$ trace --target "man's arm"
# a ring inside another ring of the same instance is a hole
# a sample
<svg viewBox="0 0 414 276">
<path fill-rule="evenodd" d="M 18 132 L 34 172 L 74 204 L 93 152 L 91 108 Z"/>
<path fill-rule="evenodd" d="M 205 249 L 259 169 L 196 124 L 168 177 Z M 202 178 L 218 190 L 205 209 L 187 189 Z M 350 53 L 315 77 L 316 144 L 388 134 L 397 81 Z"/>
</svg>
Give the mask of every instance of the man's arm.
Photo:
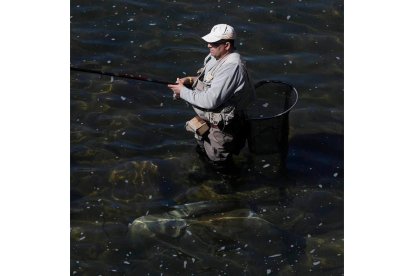
<svg viewBox="0 0 414 276">
<path fill-rule="evenodd" d="M 236 91 L 240 90 L 239 83 L 242 76 L 238 65 L 233 63 L 229 63 L 222 66 L 216 73 L 211 83 L 211 87 L 206 90 L 208 91 L 202 92 L 198 91 L 189 89 L 183 86 L 180 89 L 179 93 L 181 98 L 193 105 L 206 109 L 213 109 L 219 106 L 231 97 Z"/>
</svg>

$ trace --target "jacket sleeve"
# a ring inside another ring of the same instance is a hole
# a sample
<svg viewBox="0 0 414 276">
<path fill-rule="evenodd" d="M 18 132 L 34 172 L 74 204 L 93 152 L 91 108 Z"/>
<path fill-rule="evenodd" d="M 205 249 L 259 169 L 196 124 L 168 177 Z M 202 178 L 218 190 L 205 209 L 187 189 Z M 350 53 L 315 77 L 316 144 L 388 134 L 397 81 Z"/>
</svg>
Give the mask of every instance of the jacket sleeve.
<svg viewBox="0 0 414 276">
<path fill-rule="evenodd" d="M 236 92 L 242 89 L 244 84 L 242 75 L 242 71 L 238 64 L 233 63 L 229 63 L 223 65 L 217 70 L 209 88 L 205 91 L 201 91 L 193 90 L 183 87 L 180 92 L 180 97 L 189 103 L 196 106 L 206 109 L 214 109 L 218 107 L 226 101 Z"/>
</svg>

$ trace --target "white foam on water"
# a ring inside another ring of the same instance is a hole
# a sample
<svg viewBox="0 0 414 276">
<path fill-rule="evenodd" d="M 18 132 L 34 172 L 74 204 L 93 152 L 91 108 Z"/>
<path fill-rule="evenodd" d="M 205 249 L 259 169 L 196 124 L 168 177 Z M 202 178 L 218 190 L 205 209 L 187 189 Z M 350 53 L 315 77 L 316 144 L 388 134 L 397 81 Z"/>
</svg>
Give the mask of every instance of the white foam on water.
<svg viewBox="0 0 414 276">
<path fill-rule="evenodd" d="M 279 257 L 283 254 L 279 253 L 277 254 L 275 254 L 268 257 L 271 258 Z"/>
</svg>

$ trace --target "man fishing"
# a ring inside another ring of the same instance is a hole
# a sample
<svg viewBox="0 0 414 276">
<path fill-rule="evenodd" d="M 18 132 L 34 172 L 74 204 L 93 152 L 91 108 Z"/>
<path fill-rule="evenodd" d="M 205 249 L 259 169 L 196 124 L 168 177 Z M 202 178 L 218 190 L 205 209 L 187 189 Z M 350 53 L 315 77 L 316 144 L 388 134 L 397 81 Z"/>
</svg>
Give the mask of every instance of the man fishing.
<svg viewBox="0 0 414 276">
<path fill-rule="evenodd" d="M 173 92 L 175 98 L 180 98 L 191 104 L 197 115 L 186 123 L 186 129 L 194 133 L 198 146 L 198 151 L 205 155 L 218 166 L 225 165 L 232 161 L 232 154 L 238 154 L 245 144 L 247 135 L 245 124 L 245 108 L 255 99 L 255 91 L 245 65 L 235 47 L 236 34 L 234 28 L 226 24 L 218 24 L 212 28 L 210 33 L 201 38 L 206 42 L 210 52 L 204 60 L 204 67 L 197 72 L 197 76 L 193 76 L 182 78 L 177 78 L 177 83 L 168 85 Z"/>
</svg>

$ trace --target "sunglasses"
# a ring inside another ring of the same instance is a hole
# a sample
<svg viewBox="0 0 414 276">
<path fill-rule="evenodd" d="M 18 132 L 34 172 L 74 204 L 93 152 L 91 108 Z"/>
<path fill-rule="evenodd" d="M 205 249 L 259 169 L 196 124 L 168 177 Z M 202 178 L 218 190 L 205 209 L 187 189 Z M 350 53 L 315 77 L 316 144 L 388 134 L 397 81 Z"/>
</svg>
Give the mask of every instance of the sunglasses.
<svg viewBox="0 0 414 276">
<path fill-rule="evenodd" d="M 221 45 L 224 44 L 225 44 L 229 41 L 216 41 L 218 42 L 209 43 L 212 47 L 216 48 Z"/>
</svg>

